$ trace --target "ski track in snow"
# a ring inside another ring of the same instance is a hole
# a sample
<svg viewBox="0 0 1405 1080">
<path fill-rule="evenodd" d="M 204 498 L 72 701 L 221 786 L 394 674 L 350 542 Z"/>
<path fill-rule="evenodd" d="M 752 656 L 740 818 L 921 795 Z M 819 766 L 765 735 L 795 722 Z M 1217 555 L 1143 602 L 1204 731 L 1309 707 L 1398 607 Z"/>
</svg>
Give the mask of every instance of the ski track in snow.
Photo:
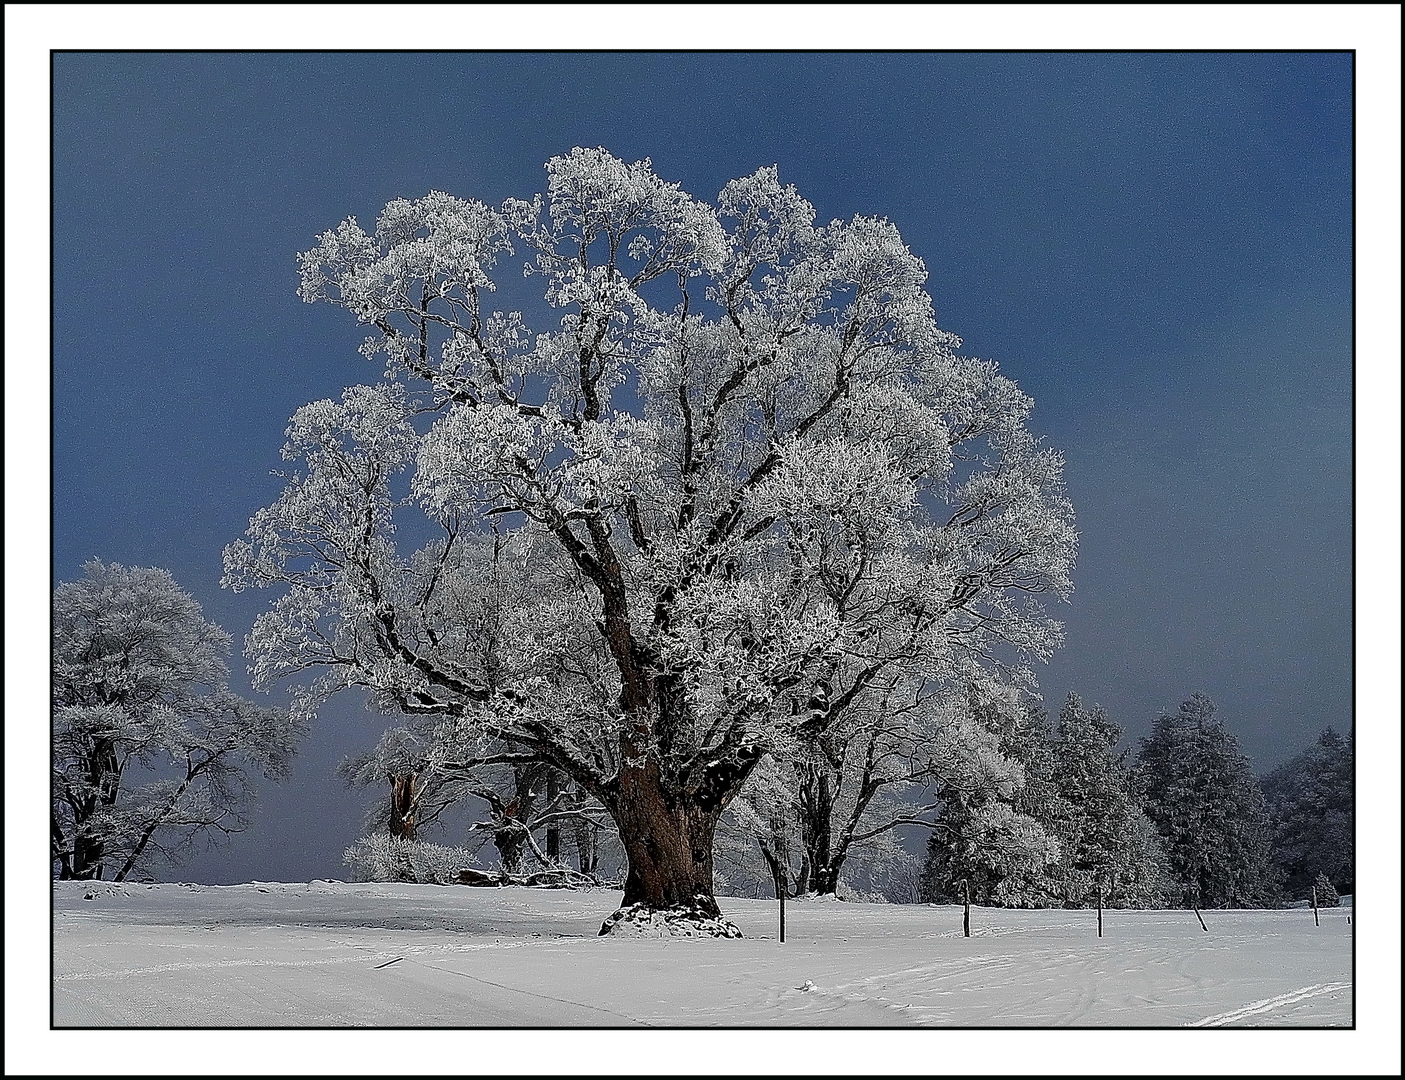
<svg viewBox="0 0 1405 1080">
<path fill-rule="evenodd" d="M 52 980 L 57 983 L 101 979 L 120 979 L 181 971 L 210 970 L 251 967 L 306 968 L 342 964 L 361 964 L 369 962 L 402 959 L 425 953 L 439 954 L 547 946 L 567 943 L 570 939 L 561 938 L 544 941 L 503 941 L 447 944 L 443 945 L 406 945 L 393 950 L 374 952 L 360 952 L 356 954 L 305 960 L 285 960 L 266 958 L 231 959 L 208 961 L 177 962 L 146 967 L 115 970 L 92 970 L 55 973 Z M 335 942 L 336 945 L 357 950 L 365 950 L 365 946 L 351 942 Z"/>
<path fill-rule="evenodd" d="M 1198 1020 L 1186 1025 L 1190 1027 L 1205 1027 L 1228 1026 L 1253 1016 L 1271 1011 L 1315 996 L 1347 990 L 1351 988 L 1351 983 L 1330 983 L 1303 987 L 1288 993 L 1258 1001 L 1239 1009 Z"/>
<path fill-rule="evenodd" d="M 642 1020 L 602 1007 L 573 1001 L 563 998 L 538 993 L 480 978 L 461 971 L 421 962 L 419 966 L 473 980 L 479 984 L 541 1000 L 567 1005 L 586 1010 L 602 1013 L 623 1020 L 629 1025 L 650 1027 L 654 1025 Z"/>
</svg>

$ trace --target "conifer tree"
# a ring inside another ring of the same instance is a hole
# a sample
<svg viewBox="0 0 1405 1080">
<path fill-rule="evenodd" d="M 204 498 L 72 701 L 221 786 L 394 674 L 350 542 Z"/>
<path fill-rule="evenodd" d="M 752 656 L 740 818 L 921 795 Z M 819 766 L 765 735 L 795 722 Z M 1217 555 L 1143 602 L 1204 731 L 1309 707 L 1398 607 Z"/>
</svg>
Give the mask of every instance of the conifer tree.
<svg viewBox="0 0 1405 1080">
<path fill-rule="evenodd" d="M 1340 906 L 1340 895 L 1325 873 L 1319 872 L 1313 884 L 1313 893 L 1318 907 L 1335 907 Z"/>
<path fill-rule="evenodd" d="M 940 778 L 935 788 L 939 807 L 918 886 L 925 902 L 954 903 L 969 897 L 973 903 L 1021 907 L 1043 907 L 1059 902 L 1057 879 L 1061 849 L 1057 836 L 1058 823 L 1068 816 L 1053 780 L 1054 751 L 1047 713 L 1035 705 L 1003 718 L 973 696 L 970 711 L 991 740 L 984 753 L 972 754 L 958 768 Z"/>
<path fill-rule="evenodd" d="M 1053 758 L 1053 779 L 1064 814 L 1055 827 L 1065 851 L 1060 866 L 1062 893 L 1068 905 L 1085 906 L 1096 903 L 1100 892 L 1106 906 L 1158 906 L 1163 886 L 1159 845 L 1140 808 L 1131 775 L 1116 748 L 1123 734 L 1101 706 L 1085 707 L 1076 693 L 1070 693 L 1059 715 L 1057 748 Z"/>
<path fill-rule="evenodd" d="M 1160 716 L 1150 737 L 1142 740 L 1139 761 L 1148 814 L 1166 845 L 1169 868 L 1183 903 L 1199 907 L 1258 906 L 1273 898 L 1268 820 L 1263 794 L 1238 743 L 1215 715 L 1214 702 L 1198 693 L 1182 704 L 1176 714 Z"/>
<path fill-rule="evenodd" d="M 1339 888 L 1354 893 L 1354 754 L 1352 734 L 1343 737 L 1329 727 L 1305 752 L 1269 773 L 1262 782 L 1272 824 L 1274 862 L 1288 895 L 1296 899 L 1305 898 L 1317 874 L 1324 874 Z"/>
</svg>

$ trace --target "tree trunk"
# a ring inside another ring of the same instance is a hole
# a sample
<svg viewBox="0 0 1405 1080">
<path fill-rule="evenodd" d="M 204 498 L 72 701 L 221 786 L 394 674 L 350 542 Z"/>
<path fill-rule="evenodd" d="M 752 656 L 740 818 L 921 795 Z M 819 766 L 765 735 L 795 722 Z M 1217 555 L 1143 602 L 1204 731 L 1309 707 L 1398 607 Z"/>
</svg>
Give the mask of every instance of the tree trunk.
<svg viewBox="0 0 1405 1080">
<path fill-rule="evenodd" d="M 493 842 L 498 851 L 501 866 L 504 872 L 513 875 L 520 875 L 524 868 L 526 843 L 525 830 L 518 822 L 512 821 L 507 827 L 493 830 Z"/>
<path fill-rule="evenodd" d="M 778 900 L 782 900 L 788 887 L 781 859 L 758 838 L 758 846 L 771 873 L 776 897 Z"/>
<path fill-rule="evenodd" d="M 801 784 L 801 842 L 805 850 L 804 862 L 808 864 L 807 878 L 801 891 L 825 895 L 835 894 L 843 857 L 836 859 L 833 854 L 832 815 L 835 794 L 829 773 L 822 768 L 814 768 Z"/>
<path fill-rule="evenodd" d="M 76 880 L 100 880 L 103 872 L 104 843 L 96 838 L 79 833 L 75 836 L 72 869 L 72 878 Z"/>
<path fill-rule="evenodd" d="M 814 892 L 820 895 L 831 895 L 836 894 L 840 867 L 837 863 L 830 861 L 823 863 L 816 863 L 812 871 L 811 880 L 811 885 Z"/>
<path fill-rule="evenodd" d="M 67 842 L 63 834 L 61 827 L 56 819 L 51 818 L 51 849 L 53 856 L 60 864 L 59 880 L 69 880 L 73 878 L 73 853 L 67 849 Z"/>
<path fill-rule="evenodd" d="M 797 897 L 812 891 L 812 864 L 808 853 L 802 851 L 800 859 L 800 865 L 795 880 L 795 888 Z"/>
<path fill-rule="evenodd" d="M 602 925 L 601 934 L 612 932 L 619 924 L 647 920 L 655 913 L 663 915 L 666 921 L 698 924 L 697 932 L 729 937 L 741 934 L 723 919 L 713 893 L 713 837 L 722 806 L 709 807 L 703 800 L 665 789 L 657 762 L 651 758 L 641 766 L 621 769 L 618 787 L 608 803 L 629 859 L 622 908 Z"/>
<path fill-rule="evenodd" d="M 103 872 L 103 860 L 106 853 L 106 841 L 85 832 L 86 827 L 100 811 L 115 805 L 120 783 L 122 767 L 113 744 L 106 740 L 98 740 L 86 763 L 87 779 L 91 787 L 91 793 L 75 817 L 75 831 L 72 860 L 72 878 L 80 880 L 101 880 Z"/>
<path fill-rule="evenodd" d="M 585 875 L 592 875 L 596 872 L 598 861 L 598 844 L 593 825 L 582 816 L 576 819 L 573 826 L 573 837 L 576 849 L 579 872 Z M 578 792 L 571 797 L 571 805 L 579 811 L 584 801 Z"/>
<path fill-rule="evenodd" d="M 415 789 L 416 773 L 396 773 L 390 776 L 391 793 L 390 803 L 389 831 L 391 836 L 412 841 L 417 838 L 417 820 L 415 800 Z"/>
<path fill-rule="evenodd" d="M 560 829 L 558 825 L 550 824 L 546 830 L 546 841 L 545 854 L 552 865 L 560 865 Z M 547 801 L 548 807 L 555 807 L 556 802 L 560 795 L 560 774 L 553 768 L 549 773 L 547 779 Z"/>
</svg>

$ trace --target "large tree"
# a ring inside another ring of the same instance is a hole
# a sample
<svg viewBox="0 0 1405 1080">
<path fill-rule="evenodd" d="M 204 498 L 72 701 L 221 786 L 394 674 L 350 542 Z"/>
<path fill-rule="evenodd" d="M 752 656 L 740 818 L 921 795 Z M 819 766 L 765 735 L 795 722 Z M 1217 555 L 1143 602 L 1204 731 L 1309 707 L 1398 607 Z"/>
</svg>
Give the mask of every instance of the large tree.
<svg viewBox="0 0 1405 1080">
<path fill-rule="evenodd" d="M 52 597 L 52 783 L 51 854 L 61 879 L 97 879 L 110 869 L 119 881 L 157 855 L 171 859 L 198 837 L 213 838 L 241 830 L 246 821 L 250 769 L 275 778 L 286 770 L 302 725 L 285 710 L 260 708 L 230 692 L 227 685 L 230 636 L 203 617 L 199 603 L 163 569 L 107 565 L 96 559 L 85 564 L 83 579 L 59 585 Z"/>
<path fill-rule="evenodd" d="M 656 177 L 647 160 L 628 165 L 599 149 L 577 149 L 547 163 L 547 195 L 494 208 L 439 193 L 388 204 L 369 233 L 349 218 L 301 256 L 303 299 L 344 305 L 371 331 L 362 352 L 386 357 L 385 379 L 298 411 L 284 453 L 298 465 L 283 494 L 225 554 L 229 585 L 280 585 L 286 590 L 253 629 L 249 649 L 261 682 L 324 667 L 302 697 L 305 709 L 347 685 L 367 686 L 386 709 L 458 717 L 481 726 L 481 762 L 547 761 L 609 809 L 629 857 L 622 919 L 673 911 L 725 933 L 713 895 L 712 844 L 717 820 L 765 755 L 791 761 L 835 718 L 835 697 L 905 692 L 967 678 L 972 671 L 1047 657 L 1060 638 L 1037 595 L 1066 596 L 1076 541 L 1057 456 L 1025 429 L 1031 402 L 990 363 L 960 356 L 958 338 L 936 326 L 923 267 L 887 220 L 863 217 L 816 226 L 814 209 L 770 167 L 724 186 L 715 209 Z M 522 315 L 487 308 L 495 262 L 520 245 L 560 321 L 533 334 Z M 471 609 L 485 582 L 508 576 L 522 583 L 490 643 Z M 412 554 L 395 544 L 411 504 L 440 532 Z M 489 530 L 498 532 L 492 561 L 477 554 Z"/>
</svg>

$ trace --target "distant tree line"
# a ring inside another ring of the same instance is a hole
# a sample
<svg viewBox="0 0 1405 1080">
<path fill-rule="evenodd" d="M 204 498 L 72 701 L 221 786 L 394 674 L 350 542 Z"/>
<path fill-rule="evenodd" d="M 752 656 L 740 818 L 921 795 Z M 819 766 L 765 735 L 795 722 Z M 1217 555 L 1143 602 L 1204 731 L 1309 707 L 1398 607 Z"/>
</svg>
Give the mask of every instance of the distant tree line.
<svg viewBox="0 0 1405 1080">
<path fill-rule="evenodd" d="M 1207 696 L 1196 693 L 1173 714 L 1161 715 L 1134 755 L 1117 749 L 1122 733 L 1100 706 L 1087 707 L 1071 693 L 1052 726 L 1043 708 L 1033 707 L 1004 733 L 999 749 L 1017 766 L 1023 782 L 1011 792 L 957 786 L 937 792 L 942 805 L 928 842 L 920 889 L 922 900 L 1032 907 L 1105 905 L 1111 907 L 1256 907 L 1307 899 L 1315 887 L 1319 904 L 1336 903 L 1338 893 L 1354 892 L 1352 740 L 1328 728 L 1311 748 L 1259 779 Z M 1025 858 L 1015 858 L 982 827 L 992 802 L 1000 802 L 1053 842 L 1045 846 L 1024 844 Z"/>
<path fill-rule="evenodd" d="M 1157 722 L 1136 749 L 1119 749 L 1123 733 L 1102 708 L 1071 693 L 1053 720 L 1040 705 L 1011 710 L 1008 701 L 972 692 L 962 712 L 974 729 L 991 735 L 988 744 L 927 763 L 922 784 L 909 784 L 906 801 L 890 800 L 844 835 L 861 837 L 846 860 L 833 856 L 837 845 L 813 824 L 807 788 L 777 764 L 761 769 L 724 820 L 719 839 L 718 892 L 748 895 L 835 893 L 852 898 L 1030 907 L 1257 907 L 1307 899 L 1314 888 L 1322 906 L 1354 890 L 1352 741 L 1329 729 L 1308 750 L 1259 779 L 1208 697 L 1198 693 Z M 457 877 L 448 850 L 425 843 L 418 830 L 437 824 L 445 807 L 466 798 L 489 811 L 468 826 L 466 857 L 491 840 L 504 881 L 567 868 L 584 879 L 607 880 L 623 872 L 623 850 L 604 813 L 565 779 L 538 768 L 502 767 L 497 776 L 456 774 L 444 731 L 414 724 L 390 730 L 375 749 L 342 763 L 341 774 L 353 784 L 384 787 L 365 823 L 371 834 L 347 853 L 349 863 L 364 877 L 444 881 Z M 885 824 L 925 825 L 930 833 L 924 859 L 915 861 Z M 834 781 L 836 801 L 846 778 Z"/>
</svg>

